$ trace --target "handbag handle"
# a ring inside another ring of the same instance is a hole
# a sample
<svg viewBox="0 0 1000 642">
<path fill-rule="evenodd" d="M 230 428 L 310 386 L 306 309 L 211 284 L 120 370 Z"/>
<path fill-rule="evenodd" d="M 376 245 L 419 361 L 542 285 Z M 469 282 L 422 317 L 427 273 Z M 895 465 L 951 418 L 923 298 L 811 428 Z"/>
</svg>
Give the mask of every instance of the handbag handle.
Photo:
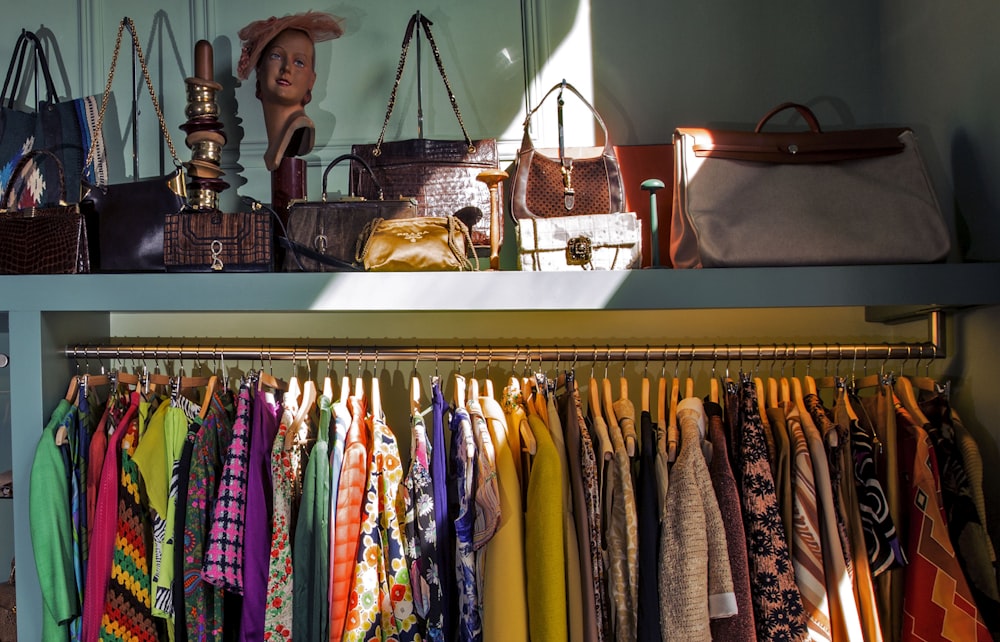
<svg viewBox="0 0 1000 642">
<path fill-rule="evenodd" d="M 63 166 L 59 158 L 55 154 L 48 150 L 44 149 L 36 149 L 28 152 L 21 157 L 11 174 L 8 182 L 2 197 L 2 204 L 5 209 L 15 209 L 16 201 L 12 205 L 10 197 L 15 196 L 14 191 L 15 183 L 18 183 L 18 179 L 30 162 L 37 157 L 43 156 L 52 160 L 56 164 L 59 184 L 60 204 L 65 206 L 66 202 L 66 194 L 64 170 Z M 22 183 L 22 190 L 23 192 L 23 180 Z"/>
<path fill-rule="evenodd" d="M 130 32 L 133 48 L 138 57 L 145 82 L 164 137 L 170 153 L 176 167 L 181 167 L 181 163 L 178 157 L 164 119 L 141 46 L 134 23 L 130 17 L 125 16 L 119 24 L 112 60 L 100 109 L 96 128 L 93 136 L 96 140 L 101 134 L 103 122 L 105 116 L 122 41 L 123 31 L 127 26 Z M 84 167 L 89 167 L 98 146 L 94 145 L 90 149 Z"/>
<path fill-rule="evenodd" d="M 467 131 L 458 106 L 456 98 L 446 75 L 439 51 L 430 29 L 432 22 L 418 11 L 410 19 L 403 39 L 401 55 L 382 128 L 378 140 L 372 153 L 375 158 L 381 155 L 381 148 L 389 121 L 395 104 L 398 88 L 406 61 L 409 45 L 413 35 L 422 28 L 431 46 L 438 69 L 443 80 L 454 112 L 457 118 L 470 153 L 474 153 L 476 149 Z"/>
<path fill-rule="evenodd" d="M 327 181 L 329 173 L 335 165 L 343 161 L 348 160 L 356 161 L 364 168 L 377 191 L 378 196 L 378 200 L 383 200 L 384 196 L 382 187 L 376 178 L 370 166 L 364 159 L 357 155 L 348 153 L 339 156 L 329 163 L 322 176 L 322 192 L 321 201 L 326 203 L 327 197 Z M 349 195 L 355 197 L 354 186 L 350 184 L 349 189 Z"/>
<path fill-rule="evenodd" d="M 29 47 L 33 47 L 35 51 L 36 61 L 42 73 L 46 88 L 47 100 L 52 103 L 59 102 L 46 55 L 40 42 L 35 33 L 22 29 L 15 46 L 0 97 L 0 104 L 6 99 L 8 109 L 14 109 L 14 102 L 19 86 L 25 58 Z M 14 76 L 13 84 L 9 85 L 13 74 Z M 11 89 L 8 97 L 8 87 Z"/>
<path fill-rule="evenodd" d="M 754 130 L 755 133 L 760 133 L 767 122 L 778 113 L 787 109 L 795 109 L 807 123 L 811 131 L 815 133 L 822 133 L 818 120 L 812 111 L 806 106 L 798 103 L 790 102 L 785 102 L 777 106 L 768 112 L 757 124 Z"/>
<path fill-rule="evenodd" d="M 605 139 L 605 152 L 611 151 L 611 144 L 607 128 L 601 116 L 586 98 L 571 84 L 564 80 L 551 87 L 539 102 L 527 115 L 523 127 L 527 136 L 530 123 L 531 117 L 537 112 L 548 97 L 557 90 L 560 90 L 559 99 L 559 105 L 560 115 L 559 119 L 560 161 L 564 156 L 563 133 L 561 114 L 562 110 L 562 90 L 567 89 L 577 96 L 578 99 L 588 108 L 603 131 Z"/>
</svg>

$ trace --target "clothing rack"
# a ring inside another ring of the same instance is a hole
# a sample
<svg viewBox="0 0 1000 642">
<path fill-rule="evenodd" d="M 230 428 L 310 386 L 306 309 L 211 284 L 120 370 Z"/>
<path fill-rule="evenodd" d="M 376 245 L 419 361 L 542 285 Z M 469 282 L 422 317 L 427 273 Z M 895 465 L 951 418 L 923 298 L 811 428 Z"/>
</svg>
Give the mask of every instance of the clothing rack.
<svg viewBox="0 0 1000 642">
<path fill-rule="evenodd" d="M 789 344 L 785 343 L 757 344 L 602 346 L 473 346 L 309 346 L 141 345 L 132 344 L 110 345 L 75 345 L 65 348 L 65 356 L 72 359 L 165 360 L 298 361 L 472 361 L 613 362 L 636 361 L 743 361 L 828 360 L 849 361 L 931 359 L 946 356 L 937 341 L 913 343 L 842 344 L 836 343 Z"/>
</svg>

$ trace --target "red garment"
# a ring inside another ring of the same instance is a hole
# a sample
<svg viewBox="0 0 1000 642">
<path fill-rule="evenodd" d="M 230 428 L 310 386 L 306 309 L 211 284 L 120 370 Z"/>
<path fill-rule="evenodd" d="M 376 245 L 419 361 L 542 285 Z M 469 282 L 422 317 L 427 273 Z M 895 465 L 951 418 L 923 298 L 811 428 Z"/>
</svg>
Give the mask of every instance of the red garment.
<svg viewBox="0 0 1000 642">
<path fill-rule="evenodd" d="M 339 642 L 343 635 L 354 576 L 354 568 L 360 537 L 360 529 L 362 514 L 362 501 L 367 481 L 367 463 L 366 406 L 364 398 L 350 397 L 349 404 L 352 414 L 352 421 L 346 437 L 343 464 L 338 488 L 335 527 L 335 545 L 331 552 L 330 628 L 329 638 L 331 642 Z"/>
<path fill-rule="evenodd" d="M 906 554 L 909 562 L 905 569 L 902 642 L 979 642 L 992 640 L 974 601 L 950 539 L 942 506 L 938 467 L 928 434 L 916 424 L 898 400 L 894 400 L 899 443 L 900 485 L 906 499 Z"/>
<path fill-rule="evenodd" d="M 121 442 L 138 407 L 140 393 L 132 392 L 128 407 L 115 425 L 114 432 L 109 441 L 106 460 L 101 472 L 100 486 L 97 493 L 93 534 L 90 542 L 85 589 L 82 636 L 83 642 L 96 642 L 99 638 L 107 587 L 111 574 L 111 567 L 115 544 L 115 538 L 118 522 L 117 518 L 119 479 L 119 455 Z M 116 410 L 121 411 L 120 405 Z"/>
<path fill-rule="evenodd" d="M 100 483 L 103 464 L 108 443 L 107 426 L 107 421 L 112 404 L 106 404 L 99 423 L 91 439 L 89 448 L 86 486 L 87 498 L 87 542 L 91 541 L 93 531 L 96 506 L 97 494 Z"/>
</svg>

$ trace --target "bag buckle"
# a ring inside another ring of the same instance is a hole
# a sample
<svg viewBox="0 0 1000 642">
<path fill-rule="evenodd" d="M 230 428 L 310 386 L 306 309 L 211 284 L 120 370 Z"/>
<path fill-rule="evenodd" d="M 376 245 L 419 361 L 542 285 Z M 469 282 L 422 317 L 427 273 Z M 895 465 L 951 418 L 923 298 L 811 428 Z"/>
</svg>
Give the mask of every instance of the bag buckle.
<svg viewBox="0 0 1000 642">
<path fill-rule="evenodd" d="M 210 267 L 212 271 L 221 271 L 225 268 L 220 256 L 224 248 L 222 242 L 216 239 L 212 241 L 210 248 L 211 248 L 212 263 Z"/>
<path fill-rule="evenodd" d="M 567 264 L 572 265 L 586 265 L 590 263 L 592 259 L 593 248 L 591 238 L 584 236 L 577 236 L 567 240 L 566 255 Z"/>
<path fill-rule="evenodd" d="M 564 207 L 568 212 L 573 209 L 575 202 L 575 191 L 572 186 L 572 175 L 573 167 L 571 158 L 566 158 L 562 160 L 561 171 L 564 187 Z"/>
</svg>

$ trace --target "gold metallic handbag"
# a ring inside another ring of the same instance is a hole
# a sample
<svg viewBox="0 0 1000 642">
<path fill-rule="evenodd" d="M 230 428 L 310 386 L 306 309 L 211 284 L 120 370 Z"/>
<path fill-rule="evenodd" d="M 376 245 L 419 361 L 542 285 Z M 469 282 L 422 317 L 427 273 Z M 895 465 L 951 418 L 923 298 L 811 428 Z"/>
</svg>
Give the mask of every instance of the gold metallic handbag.
<svg viewBox="0 0 1000 642">
<path fill-rule="evenodd" d="M 440 217 L 419 217 L 389 220 L 377 219 L 368 224 L 359 236 L 355 259 L 367 271 L 455 271 L 474 270 L 478 268 L 468 227 L 455 216 Z"/>
</svg>

